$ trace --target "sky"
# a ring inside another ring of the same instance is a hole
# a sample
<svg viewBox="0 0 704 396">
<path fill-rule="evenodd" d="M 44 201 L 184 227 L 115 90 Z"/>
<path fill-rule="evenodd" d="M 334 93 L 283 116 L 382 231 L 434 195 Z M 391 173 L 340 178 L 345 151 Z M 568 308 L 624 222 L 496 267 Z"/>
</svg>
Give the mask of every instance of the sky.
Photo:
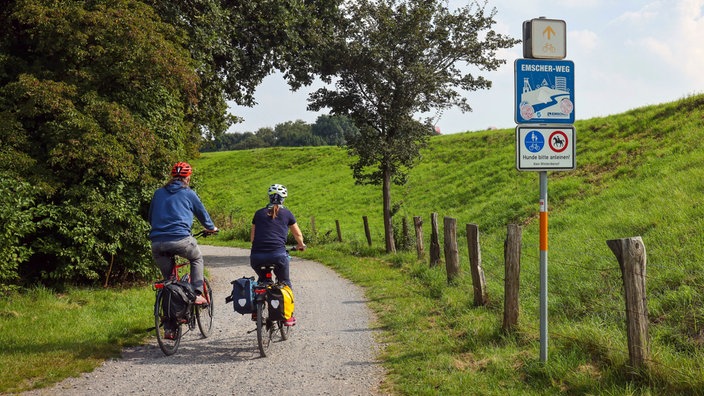
<svg viewBox="0 0 704 396">
<path fill-rule="evenodd" d="M 669 102 L 704 92 L 704 0 L 565 0 L 557 1 L 535 0 L 488 0 L 487 9 L 496 8 L 495 24 L 493 30 L 522 40 L 522 22 L 541 17 L 566 21 L 566 60 L 574 62 L 574 107 L 575 121 L 616 114 L 644 106 Z M 467 98 L 473 111 L 464 113 L 456 109 L 446 110 L 440 114 L 419 114 L 418 119 L 432 116 L 441 133 L 448 134 L 497 128 L 515 128 L 515 60 L 523 57 L 522 43 L 512 48 L 498 52 L 498 58 L 506 60 L 506 64 L 494 72 L 479 72 L 494 83 L 491 89 L 463 93 Z M 292 93 L 279 73 L 266 78 L 254 94 L 258 104 L 251 108 L 230 105 L 230 113 L 244 118 L 244 122 L 232 126 L 228 132 L 254 132 L 263 127 L 273 127 L 281 122 L 301 120 L 313 124 L 318 116 L 327 113 L 306 111 L 308 94 L 321 86 L 320 82 Z M 467 5 L 470 0 L 448 0 L 451 9 Z"/>
</svg>

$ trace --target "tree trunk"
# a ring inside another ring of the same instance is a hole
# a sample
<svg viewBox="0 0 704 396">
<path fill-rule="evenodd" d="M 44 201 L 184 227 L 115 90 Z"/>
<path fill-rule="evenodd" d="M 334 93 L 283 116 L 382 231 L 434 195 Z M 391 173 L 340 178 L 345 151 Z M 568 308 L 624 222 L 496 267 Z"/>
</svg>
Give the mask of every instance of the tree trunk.
<svg viewBox="0 0 704 396">
<path fill-rule="evenodd" d="M 386 253 L 396 253 L 395 244 L 393 234 L 393 226 L 391 214 L 391 171 L 388 169 L 384 169 L 383 174 L 383 216 L 385 233 Z"/>
</svg>

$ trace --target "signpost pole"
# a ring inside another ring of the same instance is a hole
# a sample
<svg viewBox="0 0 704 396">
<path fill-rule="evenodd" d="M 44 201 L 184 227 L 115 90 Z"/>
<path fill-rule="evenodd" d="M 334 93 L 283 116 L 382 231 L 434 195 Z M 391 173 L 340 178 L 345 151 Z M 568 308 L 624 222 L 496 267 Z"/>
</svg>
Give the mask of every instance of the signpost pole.
<svg viewBox="0 0 704 396">
<path fill-rule="evenodd" d="M 540 247 L 540 345 L 540 362 L 546 363 L 548 356 L 548 275 L 548 195 L 547 191 L 548 183 L 547 171 L 539 171 L 540 181 L 540 218 L 539 216 L 540 239 L 539 243 Z"/>
<path fill-rule="evenodd" d="M 515 122 L 520 125 L 516 128 L 516 157 L 518 170 L 538 170 L 540 179 L 540 201 L 539 226 L 540 264 L 539 268 L 540 286 L 540 362 L 546 363 L 548 356 L 548 170 L 575 170 L 575 131 L 572 125 L 574 121 L 574 64 L 570 61 L 564 61 L 566 54 L 566 22 L 542 17 L 524 22 L 523 27 L 524 59 L 518 59 L 514 62 L 515 68 Z M 567 126 L 557 126 L 553 124 L 570 124 Z M 553 99 L 546 102 L 545 97 Z"/>
</svg>

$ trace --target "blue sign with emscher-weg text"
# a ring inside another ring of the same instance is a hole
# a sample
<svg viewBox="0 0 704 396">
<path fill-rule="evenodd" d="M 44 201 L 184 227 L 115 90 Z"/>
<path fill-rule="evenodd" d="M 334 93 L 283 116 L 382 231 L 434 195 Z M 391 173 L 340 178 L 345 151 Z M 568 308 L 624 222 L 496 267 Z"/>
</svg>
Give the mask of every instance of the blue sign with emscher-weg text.
<svg viewBox="0 0 704 396">
<path fill-rule="evenodd" d="M 537 124 L 541 123 L 558 124 L 573 124 L 575 119 L 574 105 L 575 101 L 574 92 L 574 65 L 573 61 L 559 60 L 517 59 L 515 63 L 515 122 L 519 124 L 528 123 Z"/>
</svg>

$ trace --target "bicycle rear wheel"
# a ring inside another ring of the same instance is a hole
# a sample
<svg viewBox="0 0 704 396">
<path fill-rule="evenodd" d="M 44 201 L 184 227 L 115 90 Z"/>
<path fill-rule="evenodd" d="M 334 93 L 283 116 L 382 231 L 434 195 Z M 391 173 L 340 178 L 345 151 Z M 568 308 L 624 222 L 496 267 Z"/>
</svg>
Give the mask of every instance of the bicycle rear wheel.
<svg viewBox="0 0 704 396">
<path fill-rule="evenodd" d="M 167 323 L 168 321 L 164 307 L 164 294 L 161 289 L 157 292 L 154 310 L 155 325 L 157 340 L 160 348 L 165 355 L 169 356 L 174 354 L 177 350 L 180 344 L 182 333 L 181 325 L 176 323 L 172 324 Z M 175 328 L 170 328 L 175 326 Z"/>
<path fill-rule="evenodd" d="M 195 311 L 198 327 L 203 337 L 206 338 L 212 333 L 214 308 L 213 293 L 209 283 L 207 279 L 204 279 L 203 289 L 204 287 L 204 295 L 208 301 L 208 306 L 196 305 L 195 307 Z"/>
<path fill-rule="evenodd" d="M 259 301 L 257 304 L 257 339 L 260 352 L 262 357 L 266 357 L 271 341 L 271 330 L 273 325 L 268 316 L 268 309 L 265 301 Z"/>
</svg>

